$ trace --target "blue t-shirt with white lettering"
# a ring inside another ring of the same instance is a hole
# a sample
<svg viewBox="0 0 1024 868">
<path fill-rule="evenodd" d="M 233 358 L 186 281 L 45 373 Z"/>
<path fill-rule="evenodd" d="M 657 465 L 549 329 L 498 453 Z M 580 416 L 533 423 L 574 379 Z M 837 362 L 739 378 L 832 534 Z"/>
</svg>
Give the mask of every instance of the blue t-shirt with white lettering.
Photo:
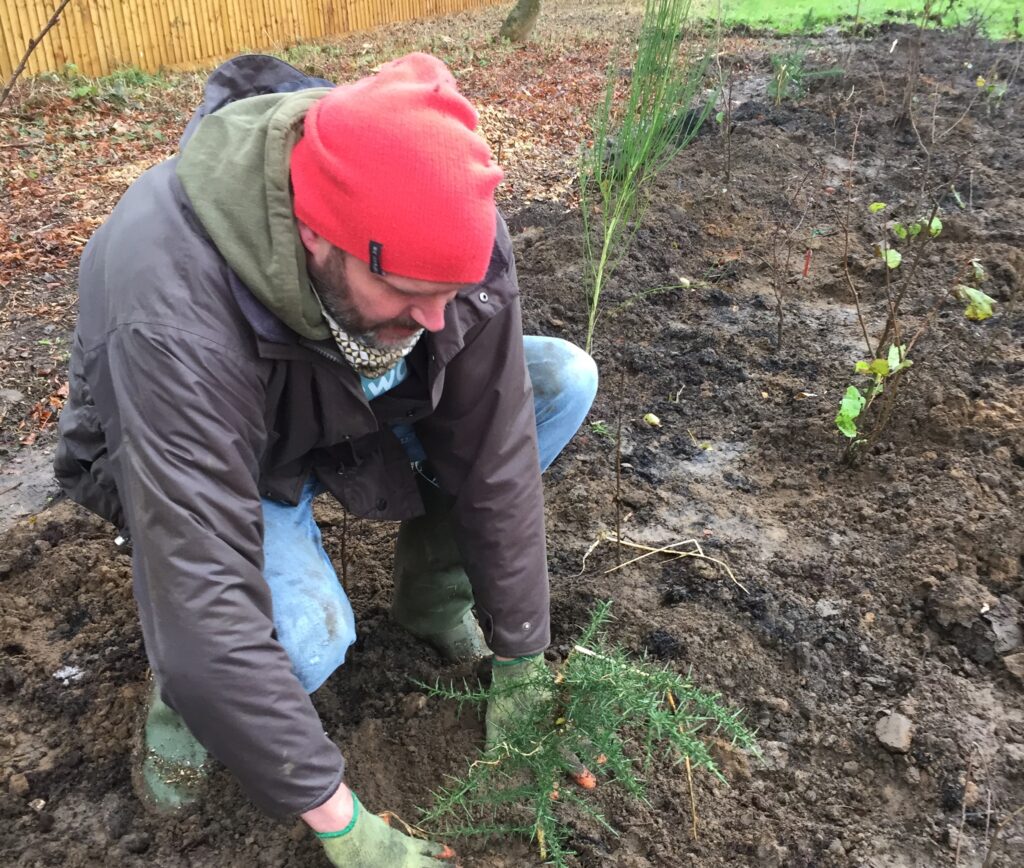
<svg viewBox="0 0 1024 868">
<path fill-rule="evenodd" d="M 393 367 L 383 374 L 375 378 L 370 378 L 360 375 L 361 385 L 367 400 L 371 401 L 403 382 L 408 377 L 408 370 L 405 359 L 401 358 Z"/>
</svg>

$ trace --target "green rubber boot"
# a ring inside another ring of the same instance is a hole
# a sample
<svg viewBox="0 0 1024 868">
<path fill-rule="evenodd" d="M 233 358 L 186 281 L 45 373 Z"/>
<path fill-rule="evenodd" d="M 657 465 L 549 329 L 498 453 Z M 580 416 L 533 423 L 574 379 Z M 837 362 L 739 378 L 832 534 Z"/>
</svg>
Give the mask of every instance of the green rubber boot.
<svg viewBox="0 0 1024 868">
<path fill-rule="evenodd" d="M 434 647 L 451 662 L 469 662 L 487 657 L 491 654 L 478 623 L 472 612 L 473 593 L 454 539 L 450 516 L 453 498 L 425 480 L 419 479 L 420 489 L 427 514 L 401 523 L 396 547 L 394 573 L 394 595 L 391 612 L 392 619 L 411 633 Z"/>
<path fill-rule="evenodd" d="M 154 682 L 145 721 L 141 728 L 132 760 L 132 780 L 136 794 L 146 808 L 158 814 L 171 815 L 184 813 L 198 802 L 212 766 L 208 753 L 189 731 L 181 717 L 161 700 L 158 688 Z"/>
</svg>

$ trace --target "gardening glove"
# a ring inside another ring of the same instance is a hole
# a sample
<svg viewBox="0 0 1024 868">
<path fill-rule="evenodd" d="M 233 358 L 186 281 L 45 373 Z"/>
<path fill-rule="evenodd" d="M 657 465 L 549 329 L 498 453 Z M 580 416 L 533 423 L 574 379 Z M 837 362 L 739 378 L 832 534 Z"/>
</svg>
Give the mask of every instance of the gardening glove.
<svg viewBox="0 0 1024 868">
<path fill-rule="evenodd" d="M 451 868 L 454 864 L 455 852 L 445 845 L 411 837 L 393 828 L 381 817 L 365 811 L 353 792 L 353 818 L 345 829 L 331 833 L 316 833 L 322 842 L 328 859 L 336 868 Z"/>
<path fill-rule="evenodd" d="M 553 678 L 544 660 L 543 653 L 529 657 L 522 657 L 506 661 L 495 659 L 492 663 L 492 683 L 494 690 L 489 700 L 486 715 L 486 749 L 489 753 L 500 746 L 508 733 L 514 730 L 518 718 L 536 714 L 536 706 L 550 701 L 553 688 Z M 570 776 L 577 784 L 586 789 L 593 789 L 596 785 L 596 778 L 575 755 L 567 753 L 564 758 L 571 769 Z M 522 687 L 515 686 L 522 681 Z"/>
</svg>

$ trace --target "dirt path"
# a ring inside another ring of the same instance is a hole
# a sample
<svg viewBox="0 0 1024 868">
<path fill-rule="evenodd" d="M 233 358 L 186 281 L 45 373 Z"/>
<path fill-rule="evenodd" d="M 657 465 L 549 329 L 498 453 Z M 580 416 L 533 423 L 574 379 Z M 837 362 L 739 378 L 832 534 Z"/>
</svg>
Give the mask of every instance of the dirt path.
<svg viewBox="0 0 1024 868">
<path fill-rule="evenodd" d="M 666 768 L 651 777 L 650 805 L 631 804 L 610 784 L 599 789 L 600 806 L 620 836 L 572 819 L 578 866 L 981 866 L 999 822 L 1024 802 L 1024 691 L 1004 659 L 1022 650 L 1024 454 L 1024 158 L 1020 85 L 995 106 L 979 98 L 976 75 L 1012 62 L 1018 49 L 957 34 L 926 37 L 916 138 L 893 129 L 903 72 L 906 32 L 897 28 L 858 42 L 844 78 L 817 81 L 806 96 L 774 106 L 763 91 L 778 43 L 733 36 L 726 59 L 737 64 L 730 182 L 718 133 L 703 134 L 663 177 L 636 246 L 610 285 L 595 351 L 604 381 L 591 419 L 546 477 L 555 657 L 564 656 L 595 600 L 614 599 L 614 639 L 682 670 L 747 711 L 765 750 L 763 765 L 718 745 L 729 787 L 698 778 L 699 841 L 692 841 L 686 777 Z M 128 783 L 128 754 L 146 671 L 130 590 L 130 564 L 103 523 L 65 502 L 6 533 L 0 546 L 0 865 L 296 866 L 320 864 L 317 847 L 298 825 L 286 829 L 262 820 L 222 772 L 198 817 L 162 824 L 140 812 Z M 350 781 L 367 804 L 412 818 L 444 776 L 461 770 L 482 737 L 482 723 L 434 700 L 415 712 L 410 680 L 463 675 L 387 622 L 392 525 L 358 523 L 347 543 L 360 636 L 351 659 L 314 697 L 328 731 L 350 757 Z M 833 416 L 864 345 L 842 268 L 846 189 L 858 205 L 851 227 L 851 264 L 873 332 L 883 323 L 883 273 L 873 254 L 867 203 L 878 199 L 910 213 L 922 184 L 939 195 L 944 230 L 923 264 L 923 289 L 906 303 L 909 321 L 917 323 L 969 259 L 982 260 L 1000 313 L 987 323 L 970 323 L 950 301 L 920 347 L 889 431 L 859 469 L 843 468 Z M 527 142 L 517 140 L 519 193 L 506 202 L 518 254 L 527 330 L 580 340 L 585 330 L 581 229 L 566 186 L 531 191 Z M 691 537 L 731 564 L 745 591 L 707 563 L 653 558 L 609 574 L 618 553 L 604 544 L 581 566 L 587 548 L 616 522 L 615 446 L 591 422 L 615 430 L 621 413 L 623 438 L 619 520 L 630 540 L 655 546 Z M 558 53 L 558 75 L 537 73 L 528 54 L 480 50 L 464 77 L 480 94 L 495 86 L 495 65 L 554 96 L 564 81 L 599 83 L 602 66 L 567 43 L 544 43 L 528 51 Z M 806 211 L 795 264 L 786 275 L 784 344 L 777 349 L 771 239 Z M 536 865 L 528 841 L 463 843 L 466 866 Z M 849 44 L 831 36 L 815 42 L 808 62 L 818 69 L 846 60 Z M 999 866 L 1024 863 L 1024 825 L 1009 825 Z M 327 502 L 319 510 L 329 551 L 340 559 L 341 515 Z M 571 136 L 560 127 L 536 141 L 571 166 Z M 508 96 L 499 107 L 513 130 L 522 129 L 526 98 Z M 15 331 L 23 335 L 49 321 L 22 313 Z M 636 292 L 680 282 L 691 286 L 634 298 Z M 660 429 L 642 423 L 648 411 L 660 416 Z"/>
</svg>

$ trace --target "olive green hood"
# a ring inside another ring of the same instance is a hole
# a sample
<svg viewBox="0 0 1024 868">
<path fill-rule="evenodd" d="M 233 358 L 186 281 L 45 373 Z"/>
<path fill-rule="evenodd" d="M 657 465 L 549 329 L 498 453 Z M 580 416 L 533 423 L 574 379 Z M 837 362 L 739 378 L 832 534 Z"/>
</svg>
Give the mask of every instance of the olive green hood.
<svg viewBox="0 0 1024 868">
<path fill-rule="evenodd" d="M 292 93 L 262 95 L 239 100 L 205 117 L 185 144 L 176 171 L 196 214 L 218 251 L 255 296 L 288 326 L 302 336 L 316 341 L 331 337 L 318 300 L 309 285 L 304 250 L 296 228 L 290 186 L 289 162 L 292 149 L 302 134 L 302 123 L 309 108 L 329 91 L 323 87 Z"/>
</svg>

